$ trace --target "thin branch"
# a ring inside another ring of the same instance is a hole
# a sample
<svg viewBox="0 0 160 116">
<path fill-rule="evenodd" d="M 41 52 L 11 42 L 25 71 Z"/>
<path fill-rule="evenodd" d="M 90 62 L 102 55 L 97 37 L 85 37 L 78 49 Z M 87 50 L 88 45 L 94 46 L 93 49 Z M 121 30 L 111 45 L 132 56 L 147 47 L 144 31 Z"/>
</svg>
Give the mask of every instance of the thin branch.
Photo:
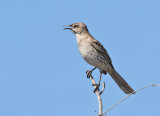
<svg viewBox="0 0 160 116">
<path fill-rule="evenodd" d="M 105 82 L 103 82 L 103 87 L 100 93 L 99 92 L 100 96 L 103 92 L 105 88 Z"/>
<path fill-rule="evenodd" d="M 100 115 L 97 116 L 103 116 L 102 111 L 102 103 L 101 94 L 102 94 L 105 88 L 105 83 L 103 83 L 103 88 L 100 95 L 100 92 L 99 94 L 98 88 L 95 92 L 95 93 L 97 96 L 99 104 L 99 112 L 95 111 L 96 112 Z M 93 76 L 88 72 L 90 71 L 85 72 L 87 73 L 87 76 L 89 74 L 89 76 L 92 82 L 92 85 L 97 85 L 94 79 L 93 80 Z M 92 86 L 94 87 L 95 90 L 96 88 L 96 86 Z"/>
<path fill-rule="evenodd" d="M 160 84 L 151 84 L 146 86 L 145 86 L 139 89 L 138 89 L 124 98 L 110 108 L 106 111 L 103 113 L 102 114 L 102 115 L 108 112 L 116 106 L 122 102 L 133 94 L 134 94 L 135 91 L 135 93 L 150 86 L 154 86 L 152 87 L 156 86 L 160 86 Z"/>
</svg>

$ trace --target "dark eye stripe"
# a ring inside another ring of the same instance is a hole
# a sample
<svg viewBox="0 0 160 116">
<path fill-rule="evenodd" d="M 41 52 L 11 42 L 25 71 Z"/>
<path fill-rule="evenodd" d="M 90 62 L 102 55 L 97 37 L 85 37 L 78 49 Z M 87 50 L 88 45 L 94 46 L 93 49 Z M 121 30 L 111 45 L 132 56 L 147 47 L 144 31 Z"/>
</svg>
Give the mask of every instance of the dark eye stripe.
<svg viewBox="0 0 160 116">
<path fill-rule="evenodd" d="M 72 27 L 77 28 L 79 27 L 79 25 L 75 25 Z"/>
</svg>

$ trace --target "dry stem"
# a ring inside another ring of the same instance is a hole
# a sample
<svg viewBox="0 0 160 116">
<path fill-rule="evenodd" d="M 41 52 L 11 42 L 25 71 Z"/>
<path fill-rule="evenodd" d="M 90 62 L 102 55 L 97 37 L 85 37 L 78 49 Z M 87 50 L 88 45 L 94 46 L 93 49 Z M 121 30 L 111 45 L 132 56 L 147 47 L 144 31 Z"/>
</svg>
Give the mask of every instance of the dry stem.
<svg viewBox="0 0 160 116">
<path fill-rule="evenodd" d="M 102 114 L 102 115 L 108 112 L 116 106 L 122 102 L 133 94 L 134 94 L 135 91 L 135 93 L 141 90 L 150 86 L 154 86 L 152 87 L 156 86 L 160 86 L 160 84 L 151 84 L 146 86 L 145 86 L 139 89 L 138 89 L 124 98 L 111 107 L 106 111 L 103 113 Z"/>
<path fill-rule="evenodd" d="M 103 87 L 101 92 L 98 91 L 98 88 L 95 92 L 95 93 L 97 96 L 99 104 L 99 112 L 96 113 L 99 113 L 99 116 L 103 116 L 102 111 L 102 102 L 101 95 L 103 92 L 105 88 L 105 82 L 103 82 Z M 92 82 L 92 85 L 97 85 L 94 79 L 93 78 L 93 77 L 90 73 L 90 78 Z M 92 86 L 94 87 L 95 90 L 96 88 L 96 86 Z M 86 72 L 87 74 L 89 73 L 87 72 Z"/>
</svg>

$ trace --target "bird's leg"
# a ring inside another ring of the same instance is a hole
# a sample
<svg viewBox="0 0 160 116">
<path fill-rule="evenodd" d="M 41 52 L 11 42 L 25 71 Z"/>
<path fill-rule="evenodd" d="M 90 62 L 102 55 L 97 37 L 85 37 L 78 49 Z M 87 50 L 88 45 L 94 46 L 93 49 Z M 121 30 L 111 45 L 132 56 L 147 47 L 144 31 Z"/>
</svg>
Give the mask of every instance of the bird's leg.
<svg viewBox="0 0 160 116">
<path fill-rule="evenodd" d="M 99 91 L 100 84 L 103 71 L 100 71 L 100 77 L 99 82 L 94 91 L 94 93 L 98 90 Z"/>
<path fill-rule="evenodd" d="M 91 73 L 92 75 L 92 71 L 93 71 L 98 67 L 93 68 L 90 72 L 89 70 L 86 71 L 87 75 L 87 78 L 90 78 Z"/>
</svg>

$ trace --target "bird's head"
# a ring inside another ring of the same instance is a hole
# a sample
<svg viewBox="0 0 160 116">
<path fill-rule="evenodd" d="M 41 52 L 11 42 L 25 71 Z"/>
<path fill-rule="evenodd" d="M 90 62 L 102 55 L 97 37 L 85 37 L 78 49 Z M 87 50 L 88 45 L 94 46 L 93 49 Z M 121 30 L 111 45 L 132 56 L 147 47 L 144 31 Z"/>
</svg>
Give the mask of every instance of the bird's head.
<svg viewBox="0 0 160 116">
<path fill-rule="evenodd" d="M 87 28 L 87 26 L 83 23 L 74 23 L 70 25 L 65 25 L 66 29 L 65 27 L 64 30 L 69 29 L 70 30 L 75 34 L 80 34 L 84 31 L 88 31 Z"/>
</svg>

